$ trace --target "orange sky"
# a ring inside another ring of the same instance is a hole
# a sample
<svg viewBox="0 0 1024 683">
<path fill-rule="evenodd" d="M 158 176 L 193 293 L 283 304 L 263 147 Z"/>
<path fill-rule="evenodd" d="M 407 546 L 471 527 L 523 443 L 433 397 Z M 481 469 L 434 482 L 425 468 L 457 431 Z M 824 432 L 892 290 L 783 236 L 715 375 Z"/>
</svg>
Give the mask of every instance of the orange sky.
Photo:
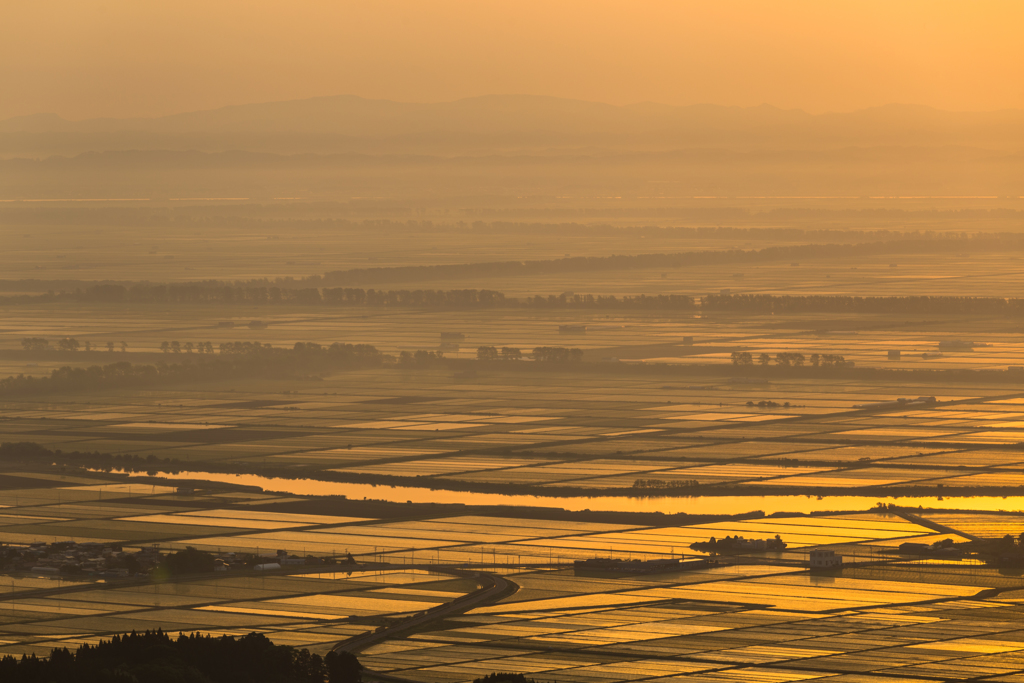
<svg viewBox="0 0 1024 683">
<path fill-rule="evenodd" d="M 0 118 L 36 112 L 55 112 L 69 118 L 149 116 L 235 104 L 345 93 L 406 101 L 439 101 L 492 93 L 529 93 L 617 103 L 652 101 L 674 104 L 711 103 L 748 106 L 764 103 L 813 111 L 844 111 L 900 101 L 963 111 L 1024 107 L 1024 0 L 756 0 L 370 0 L 278 0 L 35 0 L 6 2 L 0 12 Z"/>
</svg>

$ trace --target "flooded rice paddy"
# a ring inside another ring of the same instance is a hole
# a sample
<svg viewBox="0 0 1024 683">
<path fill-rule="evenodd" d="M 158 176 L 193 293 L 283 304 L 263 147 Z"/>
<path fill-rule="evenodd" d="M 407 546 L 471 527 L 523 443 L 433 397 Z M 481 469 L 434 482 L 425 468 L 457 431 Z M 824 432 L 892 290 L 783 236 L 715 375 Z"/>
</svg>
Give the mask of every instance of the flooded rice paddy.
<svg viewBox="0 0 1024 683">
<path fill-rule="evenodd" d="M 475 593 L 491 573 L 507 577 L 514 587 L 492 600 L 372 645 L 359 655 L 365 667 L 419 683 L 463 683 L 495 671 L 519 672 L 544 683 L 723 681 L 878 683 L 1019 679 L 1024 663 L 1024 579 L 1017 568 L 920 548 L 1019 537 L 1024 527 L 1024 394 L 1007 369 L 1024 359 L 1018 321 L 938 315 L 698 315 L 686 312 L 510 308 L 506 310 L 205 306 L 36 305 L 2 305 L 0 375 L 42 376 L 63 365 L 186 362 L 189 354 L 162 354 L 162 342 L 368 343 L 388 353 L 438 349 L 467 366 L 377 367 L 293 377 L 249 378 L 33 395 L 0 404 L 0 441 L 110 457 L 21 463 L 0 471 L 0 543 L 6 548 L 58 548 L 0 574 L 0 654 L 40 654 L 142 628 L 234 635 L 260 631 L 275 641 L 325 653 L 340 642 Z M 853 257 L 793 266 L 788 259 L 725 272 L 702 265 L 501 279 L 484 274 L 471 284 L 521 296 L 570 290 L 600 294 L 700 294 L 729 287 L 738 294 L 1006 294 L 1022 282 L 1009 253 L 957 257 L 957 272 L 940 268 L 941 254 L 907 254 L 898 258 Z M 237 236 L 233 259 L 164 239 L 156 256 L 150 236 L 122 264 L 109 247 L 80 249 L 73 260 L 82 278 L 114 266 L 127 278 L 251 277 L 254 254 L 284 275 L 281 252 L 312 252 L 312 245 Z M 113 563 L 192 548 L 236 565 L 230 570 L 180 577 L 101 575 L 87 556 L 99 547 Z M 876 373 L 779 373 L 759 380 L 730 365 L 732 352 L 836 354 Z M 579 368 L 468 365 L 479 347 L 573 346 L 584 350 L 587 363 Z M 647 574 L 575 569 L 572 562 L 602 557 L 624 560 L 708 559 L 706 566 Z M 0 260 L 27 278 L 64 278 L 68 272 L 23 236 Z M 28 356 L 18 351 L 21 338 L 72 336 L 99 349 L 123 340 L 128 351 Z M 324 256 L 342 267 L 367 264 L 377 238 L 367 230 Z M 786 548 L 709 554 L 690 545 L 734 536 L 760 542 L 780 537 Z M 501 248 L 516 260 L 564 246 L 532 247 L 501 234 L 471 248 L 477 258 Z M 418 236 L 396 247 L 379 265 L 434 263 Z M 843 569 L 810 571 L 810 556 L 820 549 L 843 557 Z M 985 370 L 941 383 L 931 376 L 880 371 Z M 937 401 L 867 411 L 857 407 L 921 395 Z M 977 346 L 937 352 L 941 343 L 968 334 Z M 461 290 L 466 281 L 437 279 L 429 287 Z M 580 254 L 603 254 L 599 243 L 579 243 Z M 708 238 L 703 247 L 730 248 L 736 244 Z M 563 325 L 587 330 L 566 337 Z M 129 464 L 136 475 L 112 474 Z"/>
</svg>

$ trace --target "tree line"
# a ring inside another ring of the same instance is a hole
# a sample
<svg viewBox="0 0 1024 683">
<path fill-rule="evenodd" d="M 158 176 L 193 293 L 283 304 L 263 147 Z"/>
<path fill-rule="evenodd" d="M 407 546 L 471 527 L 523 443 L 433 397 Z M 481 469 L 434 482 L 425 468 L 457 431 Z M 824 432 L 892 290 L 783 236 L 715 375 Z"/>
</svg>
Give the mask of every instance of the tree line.
<svg viewBox="0 0 1024 683">
<path fill-rule="evenodd" d="M 58 302 L 163 305 L 196 305 L 211 304 L 224 305 L 364 307 L 449 308 L 497 308 L 516 307 L 539 308 L 694 309 L 694 297 L 681 295 L 649 295 L 627 296 L 580 294 L 538 295 L 524 298 L 506 297 L 504 293 L 487 289 L 434 290 L 428 289 L 406 290 L 382 290 L 355 288 L 292 288 L 215 284 L 134 285 L 104 284 L 63 292 L 21 297 L 7 297 L 8 303 L 47 303 Z"/>
<path fill-rule="evenodd" d="M 2 442 L 0 446 L 0 463 L 7 467 L 14 465 L 24 465 L 37 466 L 41 463 L 67 463 L 77 467 L 87 467 L 109 472 L 113 470 L 121 470 L 135 473 L 144 472 L 154 477 L 158 472 L 168 472 L 176 475 L 185 464 L 179 460 L 168 458 L 161 459 L 151 454 L 145 457 L 133 454 L 114 454 L 110 453 L 50 450 L 34 442 Z"/>
<path fill-rule="evenodd" d="M 770 314 L 828 313 L 923 314 L 978 314 L 1000 316 L 1024 316 L 1024 298 L 939 296 L 864 297 L 841 295 L 782 296 L 765 294 L 706 294 L 698 300 L 688 295 L 604 295 L 565 293 L 516 298 L 495 290 L 381 290 L 354 288 L 305 288 L 253 287 L 233 285 L 172 284 L 168 285 L 97 285 L 73 291 L 21 297 L 7 297 L 8 302 L 29 301 L 39 303 L 67 300 L 82 303 L 162 304 L 173 305 L 211 304 L 226 305 L 268 305 L 386 308 L 390 307 L 455 309 L 524 308 L 708 311 L 712 312 Z M 59 343 L 59 350 L 78 350 L 77 342 L 70 338 Z M 27 338 L 23 343 L 43 344 L 30 350 L 50 348 L 42 338 Z M 104 342 L 107 351 L 124 350 L 125 342 Z M 101 348 L 85 341 L 82 346 L 88 350 Z"/>
<path fill-rule="evenodd" d="M 57 341 L 56 349 L 50 346 L 49 340 L 41 337 L 28 337 L 21 340 L 23 350 L 32 352 L 55 350 L 65 352 L 72 352 L 82 350 L 89 352 L 100 347 L 89 341 L 81 342 L 77 339 L 69 336 L 62 338 Z M 111 340 L 104 344 L 108 352 L 114 352 L 116 347 L 122 352 L 126 352 L 128 347 L 127 343 L 123 341 L 116 344 Z"/>
<path fill-rule="evenodd" d="M 219 354 L 213 354 L 212 343 L 201 345 L 201 352 L 174 363 L 134 364 L 127 361 L 84 367 L 63 366 L 52 370 L 49 375 L 39 377 L 21 374 L 0 379 L 0 396 L 18 396 L 87 389 L 94 390 L 146 386 L 156 384 L 186 381 L 203 381 L 251 376 L 270 377 L 293 377 L 298 374 L 317 375 L 326 371 L 357 367 L 402 366 L 422 366 L 435 364 L 446 360 L 442 351 L 404 351 L 397 357 L 384 354 L 371 345 L 336 343 L 326 346 L 310 342 L 297 342 L 291 348 L 275 347 L 269 344 L 239 341 L 219 344 Z M 552 364 L 576 363 L 582 361 L 584 353 L 580 348 L 538 347 L 531 352 L 535 361 Z M 517 348 L 505 347 L 499 352 L 496 347 L 479 347 L 477 357 L 481 360 L 521 360 L 524 354 Z M 179 353 L 184 347 L 179 343 L 175 348 Z"/>
<path fill-rule="evenodd" d="M 236 638 L 232 636 L 214 637 L 197 633 L 182 635 L 175 639 L 159 630 L 113 636 L 94 645 L 82 644 L 73 652 L 66 648 L 54 648 L 48 658 L 4 656 L 0 661 L 0 679 L 6 683 L 109 683 L 113 681 L 159 683 L 190 681 L 198 683 L 248 683 L 252 681 L 273 681 L 277 683 L 360 683 L 362 666 L 353 654 L 330 652 L 323 658 L 304 649 L 275 644 L 263 634 L 253 633 Z"/>
<path fill-rule="evenodd" d="M 901 236 L 894 239 L 868 242 L 782 245 L 750 250 L 735 249 L 715 251 L 699 251 L 594 257 L 587 256 L 535 261 L 502 261 L 455 264 L 364 268 L 330 271 L 321 276 L 310 276 L 305 282 L 329 285 L 365 285 L 378 282 L 397 282 L 476 277 L 544 275 L 563 273 L 650 268 L 676 268 L 698 266 L 755 263 L 783 260 L 861 256 L 908 253 L 941 253 L 969 249 L 996 250 L 1019 249 L 1024 247 L 1024 235 L 1013 233 L 983 233 L 974 235 L 956 234 L 952 235 L 932 234 L 925 239 L 920 235 Z"/>
<path fill-rule="evenodd" d="M 1006 316 L 1024 316 L 1024 299 L 993 297 L 925 296 L 865 297 L 839 295 L 833 296 L 782 296 L 759 294 L 710 294 L 701 298 L 701 309 L 706 311 L 769 314 L 783 314 L 817 312 L 839 313 L 914 314 L 976 314 Z"/>
<path fill-rule="evenodd" d="M 631 486 L 635 489 L 656 489 L 660 490 L 669 489 L 677 489 L 694 488 L 700 485 L 698 480 L 675 480 L 649 479 L 637 478 Z"/>
<path fill-rule="evenodd" d="M 651 225 L 628 227 L 608 223 L 550 222 L 511 220 L 437 222 L 430 220 L 363 219 L 344 215 L 353 208 L 349 203 L 318 203 L 305 206 L 300 204 L 240 203 L 230 207 L 222 205 L 165 207 L 147 206 L 96 206 L 68 208 L 57 205 L 50 206 L 7 204 L 0 207 L 6 223 L 22 225 L 61 225 L 150 227 L 156 230 L 189 227 L 230 227 L 243 229 L 248 234 L 280 235 L 288 231 L 307 230 L 332 232 L 386 231 L 394 233 L 439 232 L 544 235 L 558 234 L 583 239 L 597 235 L 637 237 L 667 234 L 679 238 L 705 238 L 743 240 L 757 239 L 817 241 L 854 235 L 866 239 L 916 236 L 920 238 L 949 237 L 950 233 L 880 229 L 851 231 L 838 228 L 797 228 L 790 225 L 797 220 L 821 224 L 842 217 L 863 224 L 875 220 L 896 221 L 902 224 L 943 222 L 964 224 L 995 220 L 1019 220 L 1022 212 L 1012 209 L 836 209 L 782 207 L 765 211 L 736 207 L 674 207 L 665 210 L 646 211 L 647 215 L 704 223 L 699 226 L 669 226 Z M 721 224 L 751 220 L 757 220 L 757 228 Z M 607 212 L 590 208 L 587 215 L 619 215 L 615 210 Z"/>
<path fill-rule="evenodd" d="M 584 351 L 578 348 L 552 347 L 538 347 L 533 349 L 531 355 L 535 361 L 550 363 L 571 363 L 583 361 Z M 499 349 L 493 346 L 482 346 L 477 348 L 477 360 L 484 361 L 515 361 L 522 360 L 523 354 L 519 348 L 511 347 L 503 347 Z"/>
<path fill-rule="evenodd" d="M 299 341 L 291 348 L 277 348 L 257 342 L 234 342 L 220 345 L 221 355 L 200 357 L 190 362 L 151 365 L 135 364 L 125 361 L 86 367 L 65 366 L 52 370 L 49 376 L 38 377 L 19 375 L 0 379 L 0 396 L 15 396 L 85 389 L 96 390 L 141 386 L 169 382 L 223 379 L 244 376 L 293 376 L 297 373 L 318 373 L 327 370 L 354 367 L 375 367 L 385 363 L 385 355 L 371 345 L 335 343 L 329 346 Z"/>
<path fill-rule="evenodd" d="M 809 364 L 814 367 L 821 367 L 844 366 L 846 361 L 844 356 L 836 354 L 820 354 L 816 353 L 810 354 L 809 359 L 799 352 L 778 352 L 775 357 L 776 365 L 784 367 L 801 367 L 809 360 Z M 731 352 L 732 365 L 749 366 L 754 364 L 754 358 L 751 352 Z M 761 353 L 757 358 L 757 364 L 767 366 L 771 364 L 772 358 L 768 353 Z"/>
<path fill-rule="evenodd" d="M 773 240 L 818 240 L 849 236 L 852 231 L 842 229 L 790 227 L 793 220 L 849 218 L 861 224 L 878 219 L 907 223 L 922 219 L 929 224 L 940 221 L 977 222 L 994 219 L 1007 220 L 1019 219 L 1022 212 L 1012 209 L 818 209 L 789 207 L 764 210 L 753 210 L 737 207 L 673 207 L 666 212 L 651 213 L 705 223 L 698 226 L 670 226 L 650 225 L 625 227 L 608 223 L 548 222 L 509 220 L 437 222 L 430 220 L 361 219 L 340 215 L 352 207 L 346 203 L 286 204 L 240 203 L 233 206 L 222 205 L 165 207 L 147 206 L 99 206 L 81 207 L 0 205 L 4 217 L 9 223 L 21 225 L 61 225 L 151 227 L 155 229 L 191 227 L 239 227 L 251 234 L 281 235 L 284 231 L 302 230 L 391 232 L 395 233 L 436 232 L 549 235 L 553 233 L 582 238 L 604 235 L 638 237 L 668 234 L 673 237 L 746 240 L 769 237 Z M 854 231 L 865 239 L 908 236 L 907 231 L 880 229 Z M 739 227 L 720 223 L 747 221 L 756 216 L 757 227 Z M 937 234 L 931 231 L 919 231 L 909 234 L 927 237 Z M 588 215 L 601 213 L 591 208 Z M 780 225 L 769 225 L 775 221 L 785 221 Z"/>
</svg>

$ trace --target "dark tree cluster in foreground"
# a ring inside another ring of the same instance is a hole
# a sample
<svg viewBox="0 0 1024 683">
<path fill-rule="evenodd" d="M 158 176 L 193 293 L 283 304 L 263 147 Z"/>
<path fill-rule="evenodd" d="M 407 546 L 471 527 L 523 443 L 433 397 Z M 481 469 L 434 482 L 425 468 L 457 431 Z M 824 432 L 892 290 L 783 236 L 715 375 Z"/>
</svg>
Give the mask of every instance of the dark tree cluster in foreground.
<svg viewBox="0 0 1024 683">
<path fill-rule="evenodd" d="M 528 678 L 522 673 L 499 672 L 495 672 L 473 680 L 473 683 L 537 683 L 534 679 Z"/>
<path fill-rule="evenodd" d="M 348 653 L 330 653 L 325 657 L 287 646 L 275 645 L 264 635 L 253 633 L 237 638 L 226 636 L 215 638 L 199 634 L 183 635 L 173 638 L 159 630 L 117 636 L 94 645 L 82 644 L 74 653 L 66 648 L 54 649 L 48 658 L 6 656 L 0 660 L 0 681 L 11 683 L 248 683 L 255 681 L 272 681 L 276 683 L 358 683 L 361 679 L 361 666 L 355 656 Z"/>
</svg>

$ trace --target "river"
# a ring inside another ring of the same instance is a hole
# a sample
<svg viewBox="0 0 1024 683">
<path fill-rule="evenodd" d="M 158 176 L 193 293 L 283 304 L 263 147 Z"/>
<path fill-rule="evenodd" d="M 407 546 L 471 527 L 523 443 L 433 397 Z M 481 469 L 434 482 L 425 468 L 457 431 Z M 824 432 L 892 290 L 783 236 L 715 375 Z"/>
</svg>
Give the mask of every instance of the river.
<svg viewBox="0 0 1024 683">
<path fill-rule="evenodd" d="M 942 509 L 965 509 L 983 511 L 1024 511 L 1024 496 L 883 497 L 879 496 L 830 496 L 824 497 L 792 495 L 768 496 L 626 497 L 619 496 L 564 497 L 463 492 L 409 487 L 333 482 L 308 479 L 269 478 L 256 475 L 195 472 L 181 472 L 176 474 L 161 473 L 157 476 L 170 480 L 198 480 L 259 487 L 268 492 L 279 492 L 302 496 L 343 496 L 350 499 L 369 499 L 396 502 L 543 507 L 579 511 L 651 512 L 701 514 L 737 514 L 761 510 L 766 514 L 778 512 L 804 513 L 840 510 L 867 510 L 879 502 L 894 503 L 903 507 L 918 507 Z"/>
</svg>

